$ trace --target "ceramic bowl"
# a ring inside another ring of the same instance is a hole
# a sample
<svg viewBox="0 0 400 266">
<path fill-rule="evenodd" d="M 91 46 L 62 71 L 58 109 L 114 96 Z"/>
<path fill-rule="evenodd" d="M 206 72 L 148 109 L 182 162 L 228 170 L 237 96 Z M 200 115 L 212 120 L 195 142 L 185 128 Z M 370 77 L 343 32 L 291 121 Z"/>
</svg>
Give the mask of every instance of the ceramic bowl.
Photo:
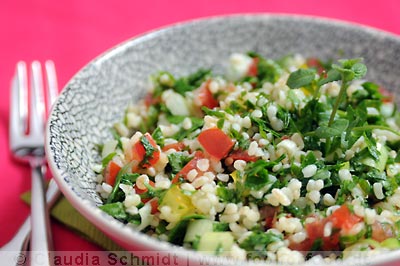
<svg viewBox="0 0 400 266">
<path fill-rule="evenodd" d="M 147 254 L 152 251 L 154 256 L 168 256 L 183 265 L 210 264 L 228 264 L 235 265 L 238 261 L 223 260 L 218 257 L 208 256 L 160 241 L 135 230 L 112 218 L 98 208 L 103 202 L 96 192 L 96 175 L 91 168 L 101 160 L 95 145 L 111 137 L 110 128 L 114 122 L 120 121 L 128 104 L 144 96 L 150 75 L 160 70 L 167 70 L 178 76 L 185 75 L 202 67 L 212 68 L 215 73 L 222 73 L 230 53 L 253 51 L 274 59 L 293 53 L 326 59 L 363 57 L 368 68 L 368 78 L 395 93 L 400 91 L 399 71 L 400 67 L 400 38 L 392 34 L 359 25 L 319 18 L 288 15 L 249 14 L 207 18 L 172 25 L 131 39 L 107 51 L 90 62 L 70 80 L 63 90 L 52 110 L 47 129 L 46 149 L 49 162 L 56 181 L 64 195 L 78 211 L 100 229 L 124 248 L 138 254 Z M 400 259 L 400 250 L 368 258 L 336 263 L 343 265 L 373 265 Z M 244 265 L 256 262 L 240 262 Z"/>
</svg>

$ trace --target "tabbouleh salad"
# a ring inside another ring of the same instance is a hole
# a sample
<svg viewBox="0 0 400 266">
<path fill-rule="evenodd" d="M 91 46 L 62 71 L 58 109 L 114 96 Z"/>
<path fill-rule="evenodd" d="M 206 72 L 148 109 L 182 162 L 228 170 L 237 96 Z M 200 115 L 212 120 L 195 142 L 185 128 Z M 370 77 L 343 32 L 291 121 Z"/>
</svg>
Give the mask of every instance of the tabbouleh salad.
<svg viewBox="0 0 400 266">
<path fill-rule="evenodd" d="M 164 70 L 151 77 L 151 89 L 145 98 L 127 108 L 123 120 L 112 127 L 114 138 L 101 145 L 102 163 L 95 167 L 99 175 L 97 190 L 105 201 L 101 209 L 115 218 L 159 239 L 201 252 L 243 259 L 259 259 L 288 263 L 305 261 L 317 255 L 325 260 L 348 258 L 362 251 L 380 252 L 399 248 L 400 212 L 400 152 L 400 116 L 391 94 L 379 86 L 364 79 L 367 69 L 361 59 L 345 59 L 327 63 L 315 58 L 306 59 L 300 55 L 290 55 L 278 60 L 271 60 L 253 52 L 231 54 L 226 76 L 214 75 L 211 70 L 203 69 L 184 77 L 176 77 Z"/>
</svg>

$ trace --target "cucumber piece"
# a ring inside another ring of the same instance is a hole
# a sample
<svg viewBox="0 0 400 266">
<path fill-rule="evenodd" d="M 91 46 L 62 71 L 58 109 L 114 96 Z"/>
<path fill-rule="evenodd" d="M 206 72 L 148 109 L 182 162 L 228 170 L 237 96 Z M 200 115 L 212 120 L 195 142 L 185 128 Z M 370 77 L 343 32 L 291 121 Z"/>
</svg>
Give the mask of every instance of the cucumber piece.
<svg viewBox="0 0 400 266">
<path fill-rule="evenodd" d="M 387 248 L 391 250 L 398 249 L 400 246 L 400 242 L 395 238 L 388 238 L 386 239 L 380 243 L 381 246 L 385 248 Z"/>
<path fill-rule="evenodd" d="M 183 217 L 183 219 L 177 223 L 177 225 L 173 228 L 171 230 L 169 234 L 169 238 L 168 241 L 177 245 L 182 245 L 186 236 L 186 234 L 188 227 L 190 223 L 196 221 L 191 219 L 199 219 L 204 220 L 205 218 L 203 215 L 195 214 L 192 215 L 190 215 Z"/>
<path fill-rule="evenodd" d="M 110 140 L 104 143 L 101 156 L 102 156 L 102 159 L 106 158 L 109 155 L 115 152 L 118 142 L 117 140 Z"/>
<path fill-rule="evenodd" d="M 200 236 L 200 237 L 204 234 L 208 232 L 212 232 L 213 230 L 213 223 L 211 220 L 205 219 L 200 219 L 198 220 L 194 220 L 190 221 L 189 225 L 188 225 L 184 239 L 184 242 L 192 242 L 196 240 L 196 236 Z"/>
<path fill-rule="evenodd" d="M 350 257 L 359 255 L 359 252 L 362 251 L 367 251 L 379 248 L 380 247 L 381 247 L 380 243 L 372 239 L 364 239 L 354 244 L 349 246 L 343 250 L 343 259 L 345 259 L 350 258 Z"/>
<path fill-rule="evenodd" d="M 378 143 L 377 145 L 377 149 L 380 153 L 379 159 L 377 160 L 371 157 L 368 157 L 362 160 L 362 163 L 371 167 L 378 169 L 379 171 L 383 171 L 386 167 L 386 165 L 388 158 L 388 152 L 385 146 Z"/>
<path fill-rule="evenodd" d="M 378 150 L 380 153 L 379 160 L 377 162 L 377 166 L 376 168 L 381 171 L 384 171 L 385 167 L 386 169 L 386 165 L 388 158 L 388 152 L 385 146 L 383 145 L 379 145 L 378 143 Z"/>
<path fill-rule="evenodd" d="M 205 232 L 201 237 L 198 245 L 198 249 L 197 250 L 204 253 L 212 255 L 218 255 L 225 254 L 230 251 L 234 243 L 234 239 L 231 233 L 229 232 Z"/>
<path fill-rule="evenodd" d="M 168 90 L 163 92 L 162 96 L 162 100 L 164 101 L 167 108 L 173 115 L 189 116 L 191 114 L 190 113 L 186 100 L 181 94 L 177 93 L 172 90 Z"/>
</svg>

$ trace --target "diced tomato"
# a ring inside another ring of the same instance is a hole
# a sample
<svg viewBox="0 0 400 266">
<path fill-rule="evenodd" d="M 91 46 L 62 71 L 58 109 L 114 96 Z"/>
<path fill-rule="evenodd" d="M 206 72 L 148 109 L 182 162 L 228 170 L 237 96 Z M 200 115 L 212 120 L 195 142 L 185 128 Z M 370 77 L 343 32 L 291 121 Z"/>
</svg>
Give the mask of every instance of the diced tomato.
<svg viewBox="0 0 400 266">
<path fill-rule="evenodd" d="M 340 232 L 336 230 L 336 231 L 334 230 L 331 234 L 331 235 L 327 237 L 323 237 L 323 241 L 322 250 L 326 251 L 339 250 L 340 248 Z"/>
<path fill-rule="evenodd" d="M 277 219 L 277 215 L 278 209 L 279 208 L 268 205 L 266 205 L 261 208 L 260 209 L 260 215 L 263 220 L 264 218 L 265 223 L 264 227 L 267 229 L 272 228 L 275 223 Z"/>
<path fill-rule="evenodd" d="M 320 221 L 314 221 L 316 222 L 309 223 L 305 225 L 305 227 L 308 237 L 303 241 L 299 243 L 294 242 L 290 242 L 289 247 L 290 248 L 294 250 L 303 251 L 310 251 L 313 245 L 316 240 L 323 237 L 323 229 L 325 224 Z"/>
<path fill-rule="evenodd" d="M 147 199 L 142 199 L 142 202 L 145 203 L 149 202 L 149 203 L 151 206 L 151 214 L 154 214 L 158 212 L 158 198 L 145 198 Z"/>
<path fill-rule="evenodd" d="M 148 161 L 142 166 L 146 168 L 147 168 L 156 164 L 160 157 L 160 152 L 156 143 L 152 137 L 149 133 L 146 133 L 142 136 L 145 137 L 151 145 L 155 150 L 149 158 L 146 158 L 146 150 L 143 144 L 140 140 L 136 142 L 133 146 L 132 155 L 133 153 L 133 160 L 138 160 L 136 161 L 142 162 L 146 159 Z"/>
<path fill-rule="evenodd" d="M 333 225 L 333 227 L 342 229 L 346 230 L 350 230 L 353 226 L 362 220 L 362 218 L 352 213 L 351 212 L 347 206 L 348 205 L 342 205 L 341 207 L 334 211 L 330 217 L 328 217 L 329 221 L 331 221 Z"/>
<path fill-rule="evenodd" d="M 136 194 L 140 194 L 139 195 L 144 193 L 148 191 L 148 189 L 147 188 L 143 189 L 141 189 L 136 186 L 134 187 L 135 189 Z M 149 180 L 149 185 L 153 187 L 155 187 L 155 183 L 151 180 Z"/>
<path fill-rule="evenodd" d="M 194 94 L 200 106 L 204 106 L 210 109 L 219 106 L 219 102 L 213 96 L 209 88 L 210 80 L 209 80 L 205 82 L 199 87 L 199 88 L 194 91 Z"/>
<path fill-rule="evenodd" d="M 345 232 L 351 229 L 354 225 L 362 220 L 362 218 L 352 213 L 346 205 L 342 205 L 339 209 L 335 210 L 330 216 L 324 219 L 318 219 L 311 223 L 307 223 L 305 227 L 308 237 L 306 240 L 300 243 L 291 243 L 289 247 L 296 250 L 303 251 L 309 251 L 312 247 L 315 241 L 319 239 L 321 240 L 321 245 L 320 250 L 328 251 L 335 250 L 339 250 L 339 245 L 340 235 Z M 331 222 L 333 227 L 331 235 L 327 237 L 323 235 L 325 226 L 328 222 Z"/>
<path fill-rule="evenodd" d="M 116 178 L 118 174 L 122 167 L 115 162 L 111 160 L 108 164 L 105 170 L 105 182 L 110 185 L 113 186 L 114 186 Z"/>
<path fill-rule="evenodd" d="M 324 229 L 326 222 L 326 220 L 318 220 L 311 223 L 307 223 L 305 226 L 307 233 L 307 234 L 309 238 L 314 240 L 323 236 Z"/>
<path fill-rule="evenodd" d="M 160 97 L 154 98 L 152 93 L 148 93 L 148 95 L 147 93 L 144 99 L 144 102 L 147 108 L 148 107 L 152 105 L 154 105 L 160 102 Z"/>
<path fill-rule="evenodd" d="M 254 57 L 249 67 L 247 74 L 247 76 L 256 77 L 258 73 L 258 65 L 259 59 L 258 57 Z"/>
<path fill-rule="evenodd" d="M 306 61 L 306 65 L 309 67 L 315 68 L 316 69 L 318 74 L 320 75 L 325 72 L 325 69 L 320 60 L 316 58 L 308 58 Z"/>
<path fill-rule="evenodd" d="M 317 250 L 330 251 L 335 250 L 339 250 L 339 243 L 340 235 L 338 230 L 333 230 L 330 236 L 326 237 L 324 235 L 324 228 L 328 220 L 323 218 L 322 220 L 318 220 L 314 222 L 306 224 L 305 227 L 308 237 L 308 238 L 300 243 L 290 243 L 289 247 L 296 250 L 303 251 L 310 251 L 315 243 L 315 241 L 321 240 L 321 246 Z"/>
<path fill-rule="evenodd" d="M 257 161 L 257 157 L 255 156 L 250 156 L 247 151 L 240 150 L 236 150 L 231 152 L 230 152 L 227 158 L 231 158 L 233 161 L 238 160 L 243 160 L 247 162 L 253 162 Z"/>
<path fill-rule="evenodd" d="M 222 158 L 226 157 L 234 145 L 234 143 L 230 137 L 226 135 L 223 131 L 217 128 L 211 128 L 203 131 L 198 135 L 198 140 L 202 146 L 209 155 L 217 160 L 221 160 Z"/>
<path fill-rule="evenodd" d="M 385 88 L 383 87 L 379 87 L 379 91 L 382 95 L 383 96 L 382 101 L 385 103 L 389 103 L 394 101 L 394 97 L 392 93 Z"/>
<path fill-rule="evenodd" d="M 158 203 L 158 199 L 154 198 L 150 201 L 152 211 L 150 212 L 153 214 L 157 213 L 158 211 L 158 205 L 159 207 Z"/>
<path fill-rule="evenodd" d="M 306 252 L 310 251 L 313 243 L 314 241 L 309 238 L 308 238 L 303 241 L 298 243 L 293 241 L 290 241 L 288 246 L 291 250 L 295 250 L 299 251 Z"/>
<path fill-rule="evenodd" d="M 159 152 L 158 147 L 155 141 L 149 133 L 145 133 L 145 135 L 144 135 L 148 140 L 151 145 L 155 148 L 155 150 L 152 155 L 151 158 L 148 158 L 148 161 L 150 165 L 155 165 L 159 159 L 160 157 L 160 150 Z"/>
<path fill-rule="evenodd" d="M 143 161 L 144 157 L 145 157 L 146 151 L 143 145 L 140 140 L 133 145 L 132 154 L 133 160 L 139 161 L 139 162 Z"/>
<path fill-rule="evenodd" d="M 185 147 L 184 143 L 180 142 L 176 142 L 178 143 L 174 143 L 166 145 L 161 149 L 164 151 L 168 151 L 169 149 L 173 149 L 177 151 L 182 151 Z"/>
<path fill-rule="evenodd" d="M 196 151 L 194 157 L 178 172 L 172 180 L 171 182 L 174 184 L 174 183 L 178 182 L 179 178 L 183 177 L 181 178 L 187 179 L 187 175 L 192 169 L 196 169 L 197 167 L 197 162 L 201 159 L 205 158 L 205 157 L 204 153 L 200 151 Z M 198 172 L 201 172 L 198 170 L 197 168 Z"/>
</svg>

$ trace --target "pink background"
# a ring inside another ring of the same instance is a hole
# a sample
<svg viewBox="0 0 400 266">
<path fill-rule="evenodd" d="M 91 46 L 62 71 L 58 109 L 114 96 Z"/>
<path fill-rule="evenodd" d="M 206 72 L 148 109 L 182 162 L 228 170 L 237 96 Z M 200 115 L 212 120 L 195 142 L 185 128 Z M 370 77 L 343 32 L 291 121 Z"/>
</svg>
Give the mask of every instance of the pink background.
<svg viewBox="0 0 400 266">
<path fill-rule="evenodd" d="M 28 214 L 30 209 L 20 200 L 19 195 L 30 188 L 29 169 L 13 161 L 10 155 L 8 146 L 9 86 L 17 60 L 37 60 L 53 59 L 57 67 L 60 89 L 82 67 L 91 59 L 118 43 L 139 34 L 177 22 L 197 18 L 224 14 L 243 13 L 288 13 L 312 15 L 334 18 L 366 25 L 394 33 L 400 36 L 400 2 L 396 0 L 367 1 L 363 0 L 338 0 L 334 1 L 316 0 L 206 0 L 191 1 L 187 0 L 118 0 L 114 1 L 82 0 L 57 1 L 52 0 L 1 0 L 0 5 L 0 147 L 2 151 L 0 155 L 1 174 L 0 179 L 2 186 L 0 196 L 0 246 L 10 239 Z M 53 229 L 56 250 L 101 250 L 54 222 Z"/>
</svg>

